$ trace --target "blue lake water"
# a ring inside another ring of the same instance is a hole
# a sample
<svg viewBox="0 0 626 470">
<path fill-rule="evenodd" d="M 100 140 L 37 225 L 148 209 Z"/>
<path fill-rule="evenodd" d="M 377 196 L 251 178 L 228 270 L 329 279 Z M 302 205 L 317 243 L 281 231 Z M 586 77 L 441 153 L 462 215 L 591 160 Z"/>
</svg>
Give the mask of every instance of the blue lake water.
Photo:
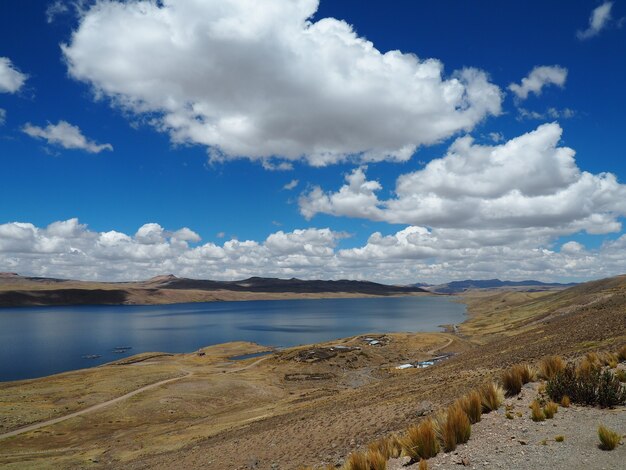
<svg viewBox="0 0 626 470">
<path fill-rule="evenodd" d="M 465 306 L 447 297 L 410 297 L 327 299 L 196 303 L 150 306 L 96 306 L 0 308 L 0 381 L 31 378 L 98 365 L 142 352 L 191 352 L 208 345 L 241 340 L 254 342 L 268 346 L 284 347 L 325 341 L 363 333 L 415 331 L 440 331 L 439 325 L 461 323 L 465 318 Z M 119 347 L 133 348 L 120 354 L 112 351 Z M 101 355 L 97 358 L 85 359 L 84 355 Z"/>
</svg>

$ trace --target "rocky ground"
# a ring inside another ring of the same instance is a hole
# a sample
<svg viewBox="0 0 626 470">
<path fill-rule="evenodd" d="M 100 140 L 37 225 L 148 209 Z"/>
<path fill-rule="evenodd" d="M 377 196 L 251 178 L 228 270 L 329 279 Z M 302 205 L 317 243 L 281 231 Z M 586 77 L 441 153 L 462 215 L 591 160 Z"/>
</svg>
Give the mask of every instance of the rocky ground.
<svg viewBox="0 0 626 470">
<path fill-rule="evenodd" d="M 626 434 L 626 407 L 619 407 L 612 410 L 578 406 L 560 407 L 553 419 L 535 423 L 530 416 L 529 405 L 538 395 L 536 383 L 526 385 L 519 396 L 508 399 L 498 411 L 483 415 L 482 420 L 472 427 L 472 435 L 468 443 L 457 447 L 456 451 L 449 453 L 441 453 L 428 461 L 429 469 L 458 470 L 465 467 L 473 469 L 501 469 L 534 470 L 548 468 L 553 470 L 598 469 L 626 469 L 626 446 L 621 445 L 612 451 L 600 450 L 597 429 L 600 423 L 621 434 Z M 407 465 L 407 458 L 390 460 L 388 470 L 418 469 L 419 464 Z M 562 443 L 555 440 L 556 436 L 564 436 Z M 506 408 L 513 419 L 506 418 Z"/>
</svg>

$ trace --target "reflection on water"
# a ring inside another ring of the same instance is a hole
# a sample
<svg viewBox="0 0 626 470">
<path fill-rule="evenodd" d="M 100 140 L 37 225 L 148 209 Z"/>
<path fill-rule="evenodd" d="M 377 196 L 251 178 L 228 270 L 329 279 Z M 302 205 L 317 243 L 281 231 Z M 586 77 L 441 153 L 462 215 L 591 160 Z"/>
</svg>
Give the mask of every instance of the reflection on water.
<svg viewBox="0 0 626 470">
<path fill-rule="evenodd" d="M 154 306 L 91 306 L 0 309 L 0 381 L 37 377 L 64 371 L 93 366 L 143 352 L 155 351 L 172 352 L 189 352 L 208 345 L 232 341 L 250 341 L 269 346 L 283 347 L 324 341 L 369 332 L 420 331 L 437 331 L 440 324 L 459 323 L 464 320 L 465 306 L 443 297 L 392 297 L 386 298 L 343 299 L 319 299 L 201 303 Z M 121 354 L 112 351 L 121 345 L 133 346 L 131 350 Z"/>
</svg>

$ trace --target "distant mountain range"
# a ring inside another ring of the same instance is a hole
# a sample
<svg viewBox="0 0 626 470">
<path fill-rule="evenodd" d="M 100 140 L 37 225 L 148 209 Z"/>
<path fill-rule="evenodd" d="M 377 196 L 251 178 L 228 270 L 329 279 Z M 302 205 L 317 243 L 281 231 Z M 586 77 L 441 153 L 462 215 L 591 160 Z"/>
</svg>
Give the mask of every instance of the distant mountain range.
<svg viewBox="0 0 626 470">
<path fill-rule="evenodd" d="M 173 275 L 157 276 L 146 281 L 128 282 L 95 282 L 19 276 L 15 273 L 0 273 L 0 307 L 39 305 L 59 305 L 104 304 L 108 305 L 125 304 L 154 304 L 230 300 L 248 300 L 294 298 L 312 298 L 354 296 L 381 296 L 423 293 L 428 292 L 420 287 L 388 285 L 365 281 L 341 280 L 335 281 L 267 278 L 255 277 L 237 281 L 221 281 L 180 278 Z"/>
<path fill-rule="evenodd" d="M 515 288 L 520 290 L 524 290 L 528 291 L 537 290 L 560 289 L 574 286 L 577 283 L 570 283 L 566 284 L 558 283 L 546 283 L 534 280 L 514 281 L 504 281 L 497 279 L 491 279 L 487 280 L 470 280 L 454 281 L 438 285 L 430 285 L 422 283 L 411 284 L 412 287 L 416 287 L 423 288 L 431 292 L 446 294 L 453 294 L 475 289 Z"/>
</svg>

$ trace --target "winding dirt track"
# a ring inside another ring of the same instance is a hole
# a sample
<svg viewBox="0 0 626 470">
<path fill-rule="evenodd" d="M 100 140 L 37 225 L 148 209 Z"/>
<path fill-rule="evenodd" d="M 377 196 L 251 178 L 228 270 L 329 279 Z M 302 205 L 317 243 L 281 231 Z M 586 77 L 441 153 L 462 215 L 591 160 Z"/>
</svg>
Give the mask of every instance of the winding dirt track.
<svg viewBox="0 0 626 470">
<path fill-rule="evenodd" d="M 190 377 L 193 372 L 185 371 L 186 375 L 163 380 L 152 384 L 147 385 L 116 398 L 92 406 L 60 417 L 37 423 L 9 432 L 0 435 L 0 439 L 12 437 L 44 427 L 59 423 L 72 418 L 96 411 L 106 407 L 120 402 L 145 391 L 179 380 Z"/>
</svg>

